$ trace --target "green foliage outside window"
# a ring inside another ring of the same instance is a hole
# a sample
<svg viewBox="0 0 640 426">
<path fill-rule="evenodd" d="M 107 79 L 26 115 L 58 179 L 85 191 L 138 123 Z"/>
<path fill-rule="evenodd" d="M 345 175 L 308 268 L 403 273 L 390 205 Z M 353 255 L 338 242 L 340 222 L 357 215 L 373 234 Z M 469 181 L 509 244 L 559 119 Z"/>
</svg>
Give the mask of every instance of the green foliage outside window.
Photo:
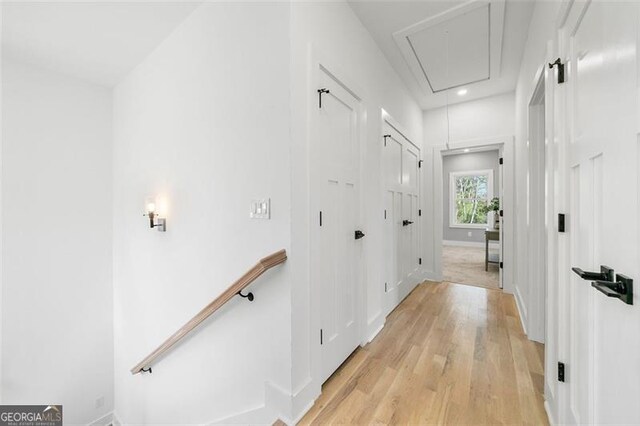
<svg viewBox="0 0 640 426">
<path fill-rule="evenodd" d="M 488 182 L 488 175 L 465 175 L 455 177 L 455 215 L 457 224 L 487 224 Z"/>
</svg>

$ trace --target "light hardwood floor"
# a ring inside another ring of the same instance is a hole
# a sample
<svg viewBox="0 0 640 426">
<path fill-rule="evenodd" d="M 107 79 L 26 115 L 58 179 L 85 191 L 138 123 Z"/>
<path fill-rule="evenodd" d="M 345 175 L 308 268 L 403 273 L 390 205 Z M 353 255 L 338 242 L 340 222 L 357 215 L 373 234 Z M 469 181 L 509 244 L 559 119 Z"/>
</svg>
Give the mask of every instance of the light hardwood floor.
<svg viewBox="0 0 640 426">
<path fill-rule="evenodd" d="M 444 245 L 442 253 L 442 260 L 444 281 L 478 286 L 490 288 L 499 288 L 499 269 L 497 264 L 489 264 L 487 272 L 485 269 L 485 249 L 477 247 L 464 247 Z"/>
<path fill-rule="evenodd" d="M 356 350 L 322 387 L 322 394 L 299 424 L 527 424 L 534 425 L 549 424 L 543 405 L 543 345 L 529 341 L 523 333 L 513 297 L 501 291 L 455 284 L 427 282 L 418 286 L 388 317 L 386 325 L 373 342 Z"/>
</svg>

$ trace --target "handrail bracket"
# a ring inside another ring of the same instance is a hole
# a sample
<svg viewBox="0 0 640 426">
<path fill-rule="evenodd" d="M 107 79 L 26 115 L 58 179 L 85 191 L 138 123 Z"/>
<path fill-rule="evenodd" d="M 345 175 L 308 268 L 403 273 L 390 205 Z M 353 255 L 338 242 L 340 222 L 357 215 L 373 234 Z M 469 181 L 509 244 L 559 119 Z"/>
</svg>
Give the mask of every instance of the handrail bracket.
<svg viewBox="0 0 640 426">
<path fill-rule="evenodd" d="M 254 300 L 254 296 L 252 292 L 247 293 L 246 295 L 242 294 L 242 291 L 238 291 L 237 295 L 241 296 L 243 298 L 247 298 L 249 302 L 252 302 Z"/>
</svg>

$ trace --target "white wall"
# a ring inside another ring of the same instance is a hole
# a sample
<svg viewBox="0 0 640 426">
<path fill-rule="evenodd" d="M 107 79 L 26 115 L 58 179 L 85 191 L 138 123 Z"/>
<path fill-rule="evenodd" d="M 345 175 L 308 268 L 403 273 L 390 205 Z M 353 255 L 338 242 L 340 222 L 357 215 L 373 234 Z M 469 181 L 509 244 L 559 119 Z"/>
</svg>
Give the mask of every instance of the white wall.
<svg viewBox="0 0 640 426">
<path fill-rule="evenodd" d="M 112 177 L 111 132 L 112 105 L 110 91 L 71 78 L 12 62 L 5 57 L 2 64 L 2 241 L 2 404 L 64 404 L 65 422 L 70 424 L 87 423 L 104 415 L 113 408 L 113 342 L 111 181 Z M 102 406 L 96 408 L 96 400 L 103 398 Z"/>
<path fill-rule="evenodd" d="M 451 142 L 457 142 L 508 135 L 513 136 L 515 129 L 515 103 L 514 92 L 499 95 L 449 106 L 449 137 Z M 424 140 L 427 145 L 441 145 L 447 143 L 447 111 L 446 107 L 424 110 Z"/>
<path fill-rule="evenodd" d="M 292 389 L 294 396 L 291 418 L 296 418 L 319 393 L 321 383 L 314 379 L 314 365 L 319 348 L 318 330 L 312 330 L 310 311 L 311 307 L 309 280 L 309 247 L 308 230 L 310 214 L 308 207 L 308 116 L 313 108 L 317 108 L 317 96 L 315 82 L 310 80 L 310 53 L 325 60 L 330 72 L 335 73 L 338 78 L 354 82 L 363 100 L 366 116 L 364 154 L 363 211 L 364 251 L 367 261 L 363 268 L 366 272 L 366 321 L 364 334 L 368 335 L 383 325 L 382 298 L 384 290 L 382 278 L 383 253 L 382 190 L 380 182 L 381 130 L 381 107 L 406 129 L 407 134 L 416 144 L 422 145 L 422 112 L 367 31 L 345 2 L 293 2 L 291 7 L 292 67 L 292 157 L 293 179 L 292 253 L 295 258 L 292 291 Z"/>
<path fill-rule="evenodd" d="M 499 197 L 499 153 L 497 149 L 492 151 L 476 152 L 462 154 L 450 155 L 443 157 L 443 235 L 444 241 L 474 242 L 481 243 L 485 243 L 485 229 L 457 227 L 452 227 L 450 219 L 450 174 L 453 172 L 459 172 L 483 170 L 493 170 L 493 197 Z M 487 218 L 489 222 L 488 225 L 493 226 L 492 217 L 490 213 Z"/>
<path fill-rule="evenodd" d="M 289 88 L 289 7 L 286 3 L 207 3 L 201 6 L 139 66 L 116 87 L 114 100 L 115 166 L 115 367 L 116 410 L 123 423 L 205 423 L 265 405 L 265 381 L 288 390 L 290 383 L 291 350 L 289 261 L 268 273 L 250 287 L 256 298 L 252 303 L 238 296 L 208 320 L 189 338 L 153 365 L 153 374 L 131 375 L 130 369 L 262 257 L 284 247 L 289 251 L 290 233 Z M 149 229 L 142 210 L 145 195 L 162 194 L 168 202 L 166 234 Z M 249 219 L 249 206 L 252 198 L 271 198 L 272 220 Z M 263 416 L 262 422 L 276 420 Z"/>
</svg>

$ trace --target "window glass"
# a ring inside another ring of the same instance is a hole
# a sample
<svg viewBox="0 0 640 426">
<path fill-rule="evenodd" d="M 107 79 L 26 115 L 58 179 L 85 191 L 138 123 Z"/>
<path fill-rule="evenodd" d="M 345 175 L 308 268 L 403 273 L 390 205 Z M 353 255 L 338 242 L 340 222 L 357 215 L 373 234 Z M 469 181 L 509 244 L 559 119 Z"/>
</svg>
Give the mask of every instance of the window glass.
<svg viewBox="0 0 640 426">
<path fill-rule="evenodd" d="M 455 224 L 462 225 L 487 225 L 487 211 L 486 207 L 489 200 L 490 181 L 488 172 L 475 174 L 459 174 L 454 176 L 453 183 L 453 191 L 452 198 L 454 201 L 453 206 L 455 210 L 453 216 Z"/>
</svg>

